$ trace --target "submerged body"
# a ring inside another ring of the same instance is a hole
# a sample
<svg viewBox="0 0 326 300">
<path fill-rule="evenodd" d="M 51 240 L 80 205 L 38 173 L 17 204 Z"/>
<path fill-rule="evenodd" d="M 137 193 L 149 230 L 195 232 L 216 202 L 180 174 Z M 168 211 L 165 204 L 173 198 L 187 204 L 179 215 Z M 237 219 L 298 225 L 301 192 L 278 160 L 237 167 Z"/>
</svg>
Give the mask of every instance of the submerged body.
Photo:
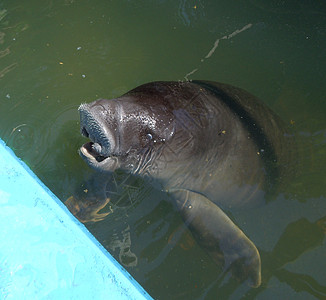
<svg viewBox="0 0 326 300">
<path fill-rule="evenodd" d="M 250 279 L 252 286 L 258 287 L 261 282 L 261 266 L 259 253 L 254 244 L 233 222 L 224 211 L 264 200 L 264 195 L 273 188 L 278 179 L 282 177 L 284 168 L 289 161 L 288 142 L 282 123 L 274 113 L 251 95 L 243 90 L 228 85 L 212 82 L 195 81 L 191 82 L 154 82 L 143 85 L 118 98 L 109 100 L 101 99 L 89 104 L 83 104 L 79 107 L 81 122 L 81 133 L 93 140 L 81 147 L 80 154 L 91 167 L 103 172 L 113 172 L 118 167 L 134 174 L 149 177 L 163 189 L 171 193 L 184 221 L 198 242 L 211 256 L 215 262 L 223 265 L 241 280 Z"/>
</svg>

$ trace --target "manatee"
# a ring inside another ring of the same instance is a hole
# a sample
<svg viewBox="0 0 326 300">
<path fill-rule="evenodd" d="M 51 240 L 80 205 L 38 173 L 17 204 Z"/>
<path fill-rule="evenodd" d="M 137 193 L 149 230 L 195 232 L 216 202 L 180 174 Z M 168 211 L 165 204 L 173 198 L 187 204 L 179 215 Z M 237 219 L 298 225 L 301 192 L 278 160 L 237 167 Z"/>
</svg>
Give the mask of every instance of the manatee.
<svg viewBox="0 0 326 300">
<path fill-rule="evenodd" d="M 81 104 L 79 108 L 81 134 L 92 140 L 80 148 L 79 153 L 89 166 L 100 172 L 105 176 L 120 168 L 136 176 L 142 176 L 150 179 L 152 183 L 170 194 L 184 222 L 198 243 L 218 265 L 222 266 L 240 281 L 248 281 L 252 287 L 258 287 L 261 283 L 261 261 L 259 252 L 255 245 L 227 214 L 233 209 L 266 202 L 266 195 L 272 191 L 283 178 L 290 159 L 289 150 L 291 145 L 290 138 L 280 118 L 265 105 L 248 92 L 230 85 L 215 82 L 194 80 L 183 82 L 152 82 L 140 86 L 115 99 L 100 99 L 88 104 Z"/>
</svg>

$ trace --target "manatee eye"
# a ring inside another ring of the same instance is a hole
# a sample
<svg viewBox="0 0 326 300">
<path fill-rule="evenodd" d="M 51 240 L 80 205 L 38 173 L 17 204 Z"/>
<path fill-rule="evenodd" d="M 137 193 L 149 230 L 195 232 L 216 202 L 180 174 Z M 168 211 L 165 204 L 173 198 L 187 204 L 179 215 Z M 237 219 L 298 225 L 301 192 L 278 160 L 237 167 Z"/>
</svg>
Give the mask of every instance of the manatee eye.
<svg viewBox="0 0 326 300">
<path fill-rule="evenodd" d="M 153 132 L 149 130 L 148 129 L 145 133 L 145 136 L 147 143 L 154 144 L 158 143 L 159 142 L 165 141 L 165 139 L 163 139 L 158 136 Z"/>
<path fill-rule="evenodd" d="M 147 131 L 145 135 L 147 143 L 151 144 L 155 144 L 157 142 L 157 138 L 155 134 L 153 132 L 149 131 Z"/>
</svg>

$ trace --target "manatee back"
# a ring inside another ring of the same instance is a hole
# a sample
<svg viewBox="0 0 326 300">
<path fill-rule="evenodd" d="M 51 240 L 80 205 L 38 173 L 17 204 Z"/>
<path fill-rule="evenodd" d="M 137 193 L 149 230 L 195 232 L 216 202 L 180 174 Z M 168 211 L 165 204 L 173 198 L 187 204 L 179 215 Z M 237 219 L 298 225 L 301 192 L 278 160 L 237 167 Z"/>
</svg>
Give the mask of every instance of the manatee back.
<svg viewBox="0 0 326 300">
<path fill-rule="evenodd" d="M 258 154 L 262 159 L 266 169 L 267 180 L 267 184 L 270 188 L 284 179 L 294 173 L 295 147 L 294 137 L 290 134 L 283 121 L 276 114 L 257 98 L 245 90 L 226 84 L 208 81 L 196 80 L 192 82 L 209 91 L 222 101 L 237 115 L 242 124 L 248 131 L 251 137 L 260 150 Z"/>
</svg>

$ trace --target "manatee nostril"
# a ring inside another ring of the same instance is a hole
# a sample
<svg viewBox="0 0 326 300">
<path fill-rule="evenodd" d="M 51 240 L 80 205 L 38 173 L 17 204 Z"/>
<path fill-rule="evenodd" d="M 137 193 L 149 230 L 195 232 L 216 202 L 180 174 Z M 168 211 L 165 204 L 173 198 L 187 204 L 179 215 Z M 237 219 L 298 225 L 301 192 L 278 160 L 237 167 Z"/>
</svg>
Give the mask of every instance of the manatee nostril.
<svg viewBox="0 0 326 300">
<path fill-rule="evenodd" d="M 81 131 L 81 134 L 86 137 L 88 138 L 89 137 L 89 133 L 87 131 L 85 127 L 83 127 Z"/>
</svg>

